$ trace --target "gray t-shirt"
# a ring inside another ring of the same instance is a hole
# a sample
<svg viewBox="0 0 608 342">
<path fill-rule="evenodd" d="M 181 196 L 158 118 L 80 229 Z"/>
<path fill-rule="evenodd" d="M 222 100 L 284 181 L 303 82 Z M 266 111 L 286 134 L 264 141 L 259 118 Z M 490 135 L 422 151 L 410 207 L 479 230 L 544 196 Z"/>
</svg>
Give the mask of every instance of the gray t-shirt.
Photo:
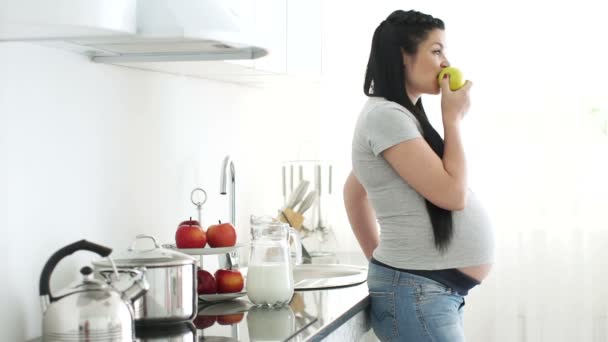
<svg viewBox="0 0 608 342">
<path fill-rule="evenodd" d="M 494 234 L 489 218 L 477 197 L 469 190 L 466 206 L 463 211 L 453 211 L 454 236 L 449 246 L 443 255 L 435 248 L 432 225 L 425 204 L 425 199 L 404 180 L 399 175 L 381 155 L 384 150 L 406 140 L 422 137 L 422 130 L 418 121 L 407 109 L 397 103 L 378 97 L 369 97 L 357 121 L 352 144 L 352 164 L 354 173 L 367 192 L 369 200 L 375 210 L 380 229 L 380 242 L 373 254 L 374 258 L 381 262 L 394 267 L 417 270 L 430 270 L 456 268 L 492 263 L 494 259 Z"/>
</svg>

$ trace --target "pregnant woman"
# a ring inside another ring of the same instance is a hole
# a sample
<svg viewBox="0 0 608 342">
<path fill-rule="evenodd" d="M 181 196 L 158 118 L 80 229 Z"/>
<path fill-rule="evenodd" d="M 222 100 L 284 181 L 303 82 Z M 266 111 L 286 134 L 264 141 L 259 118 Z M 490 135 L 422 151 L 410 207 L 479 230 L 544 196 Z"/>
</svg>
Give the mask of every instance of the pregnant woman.
<svg viewBox="0 0 608 342">
<path fill-rule="evenodd" d="M 352 142 L 352 170 L 344 186 L 344 203 L 352 229 L 363 251 L 369 260 L 368 282 L 372 313 L 372 328 L 381 341 L 465 341 L 462 319 L 464 299 L 470 289 L 481 283 L 490 271 L 494 256 L 494 237 L 490 222 L 478 199 L 468 188 L 465 155 L 461 138 L 461 122 L 469 107 L 471 82 L 467 81 L 463 87 L 455 91 L 450 90 L 448 76 L 438 84 L 437 78 L 442 69 L 450 65 L 445 52 L 444 24 L 441 20 L 419 12 L 398 10 L 389 15 L 375 30 L 364 82 L 364 92 L 369 98 L 359 115 Z M 444 132 L 443 139 L 429 122 L 422 105 L 421 94 L 441 95 L 441 112 Z M 379 235 L 376 220 L 381 228 Z"/>
</svg>

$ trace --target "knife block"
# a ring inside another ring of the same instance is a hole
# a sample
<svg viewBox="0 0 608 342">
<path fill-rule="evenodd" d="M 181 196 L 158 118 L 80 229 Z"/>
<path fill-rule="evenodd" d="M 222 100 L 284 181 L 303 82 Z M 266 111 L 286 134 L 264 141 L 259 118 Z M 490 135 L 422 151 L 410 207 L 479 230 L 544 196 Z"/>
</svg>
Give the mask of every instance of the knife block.
<svg viewBox="0 0 608 342">
<path fill-rule="evenodd" d="M 302 226 L 304 219 L 303 215 L 300 214 L 294 211 L 290 208 L 285 208 L 285 209 L 281 211 L 278 218 L 280 221 L 288 224 L 293 228 L 297 230 L 300 230 Z"/>
<path fill-rule="evenodd" d="M 330 214 L 335 209 L 333 182 L 333 167 L 331 162 L 327 160 L 310 159 L 306 160 L 294 160 L 284 161 L 282 165 L 282 184 L 283 206 L 287 208 L 288 200 L 297 188 L 298 184 L 305 180 L 309 182 L 308 192 L 315 190 L 317 193 L 317 199 L 313 205 L 303 214 L 305 217 L 300 229 L 307 231 L 315 231 L 329 227 L 331 219 Z M 290 208 L 297 213 L 299 203 Z M 282 222 L 288 222 L 284 217 Z M 280 212 L 278 216 L 283 216 Z"/>
</svg>

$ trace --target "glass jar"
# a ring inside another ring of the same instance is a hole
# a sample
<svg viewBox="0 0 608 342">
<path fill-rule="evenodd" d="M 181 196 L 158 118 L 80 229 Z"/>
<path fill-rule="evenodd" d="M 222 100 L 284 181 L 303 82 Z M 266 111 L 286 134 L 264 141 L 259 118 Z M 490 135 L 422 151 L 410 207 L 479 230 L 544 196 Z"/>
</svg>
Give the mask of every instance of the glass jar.
<svg viewBox="0 0 608 342">
<path fill-rule="evenodd" d="M 301 264 L 301 243 L 297 232 L 286 224 L 267 216 L 258 217 L 251 216 L 251 244 L 250 257 L 247 274 L 246 291 L 251 302 L 256 305 L 279 306 L 289 303 L 294 292 L 293 267 L 291 261 L 289 238 L 293 239 L 296 250 L 296 264 Z"/>
</svg>

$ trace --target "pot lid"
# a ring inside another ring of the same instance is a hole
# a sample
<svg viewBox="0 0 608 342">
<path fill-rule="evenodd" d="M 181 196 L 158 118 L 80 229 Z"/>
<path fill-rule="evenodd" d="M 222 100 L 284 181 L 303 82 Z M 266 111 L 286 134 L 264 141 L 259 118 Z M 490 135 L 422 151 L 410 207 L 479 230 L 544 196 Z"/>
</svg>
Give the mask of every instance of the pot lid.
<svg viewBox="0 0 608 342">
<path fill-rule="evenodd" d="M 137 235 L 136 238 L 127 250 L 111 257 L 117 267 L 136 267 L 140 266 L 151 267 L 157 267 L 174 266 L 196 264 L 196 258 L 177 251 L 164 248 L 158 244 L 155 238 L 149 235 Z M 146 249 L 134 248 L 139 239 L 151 239 L 154 244 L 153 248 Z M 95 266 L 112 267 L 111 261 L 106 257 L 102 260 L 94 262 Z"/>
</svg>

